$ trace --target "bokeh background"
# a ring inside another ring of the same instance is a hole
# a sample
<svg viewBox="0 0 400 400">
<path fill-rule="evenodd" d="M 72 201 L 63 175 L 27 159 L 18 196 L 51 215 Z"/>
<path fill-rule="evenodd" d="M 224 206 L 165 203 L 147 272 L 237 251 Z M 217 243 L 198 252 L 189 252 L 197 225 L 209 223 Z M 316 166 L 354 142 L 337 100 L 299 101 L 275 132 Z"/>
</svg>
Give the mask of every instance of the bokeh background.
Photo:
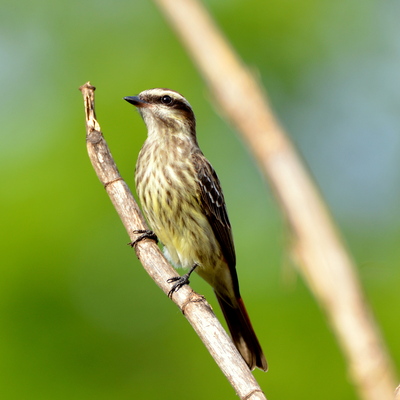
<svg viewBox="0 0 400 400">
<path fill-rule="evenodd" d="M 242 293 L 270 365 L 269 373 L 254 372 L 269 399 L 356 399 L 344 359 L 323 314 L 290 260 L 288 231 L 273 197 L 241 139 L 213 107 L 213 99 L 176 37 L 152 1 L 18 1 L 0 0 L 0 155 L 1 175 L 0 386 L 3 399 L 222 399 L 235 398 L 235 394 L 182 315 L 147 276 L 129 246 L 127 236 L 86 155 L 83 103 L 78 87 L 89 80 L 96 86 L 97 117 L 123 177 L 132 188 L 135 160 L 145 137 L 145 127 L 138 114 L 121 98 L 154 87 L 168 87 L 184 93 L 197 113 L 199 142 L 221 178 L 234 231 Z M 209 0 L 204 2 L 246 63 L 257 73 L 267 89 L 275 111 L 295 142 L 322 192 L 356 262 L 360 278 L 395 364 L 400 365 L 400 269 L 400 133 L 400 48 L 399 1 L 350 0 L 342 3 L 329 0 L 268 1 L 254 0 Z M 196 276 L 191 286 L 207 297 L 222 317 L 210 288 Z"/>
</svg>

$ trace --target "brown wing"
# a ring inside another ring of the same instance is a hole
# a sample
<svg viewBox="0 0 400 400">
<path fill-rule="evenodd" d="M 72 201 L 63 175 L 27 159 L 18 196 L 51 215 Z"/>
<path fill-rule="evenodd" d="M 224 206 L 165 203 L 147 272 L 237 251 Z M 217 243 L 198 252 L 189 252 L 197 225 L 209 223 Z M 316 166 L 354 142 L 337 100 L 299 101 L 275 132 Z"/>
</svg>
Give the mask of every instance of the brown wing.
<svg viewBox="0 0 400 400">
<path fill-rule="evenodd" d="M 202 205 L 215 235 L 221 247 L 222 252 L 230 268 L 234 280 L 237 280 L 235 268 L 236 260 L 233 239 L 230 224 L 222 191 L 219 180 L 216 173 L 208 161 L 202 153 L 196 153 L 192 155 L 197 174 L 198 183 L 200 189 Z"/>
</svg>

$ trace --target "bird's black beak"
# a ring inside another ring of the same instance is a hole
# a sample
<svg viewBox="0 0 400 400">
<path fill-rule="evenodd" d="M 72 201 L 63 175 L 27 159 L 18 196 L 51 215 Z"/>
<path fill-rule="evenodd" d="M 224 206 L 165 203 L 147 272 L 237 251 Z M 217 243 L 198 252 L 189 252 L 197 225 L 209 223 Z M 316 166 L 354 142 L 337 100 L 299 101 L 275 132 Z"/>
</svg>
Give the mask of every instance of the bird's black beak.
<svg viewBox="0 0 400 400">
<path fill-rule="evenodd" d="M 130 103 L 137 107 L 141 108 L 144 107 L 145 107 L 149 104 L 143 100 L 142 100 L 137 96 L 126 96 L 128 97 L 124 97 L 124 101 L 125 100 Z"/>
</svg>

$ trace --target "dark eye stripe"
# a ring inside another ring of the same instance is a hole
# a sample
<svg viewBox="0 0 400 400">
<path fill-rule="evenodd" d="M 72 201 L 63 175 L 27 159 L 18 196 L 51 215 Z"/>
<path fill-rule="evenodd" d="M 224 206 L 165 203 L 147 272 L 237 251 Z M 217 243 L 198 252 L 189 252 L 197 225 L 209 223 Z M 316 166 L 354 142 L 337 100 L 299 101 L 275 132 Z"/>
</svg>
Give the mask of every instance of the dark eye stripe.
<svg viewBox="0 0 400 400">
<path fill-rule="evenodd" d="M 163 104 L 175 109 L 184 111 L 184 112 L 192 114 L 193 112 L 190 106 L 185 102 L 170 95 L 166 94 L 161 96 L 159 95 L 144 96 L 143 100 L 144 100 L 149 103 L 153 103 Z"/>
<path fill-rule="evenodd" d="M 175 109 L 177 109 L 188 112 L 192 112 L 192 110 L 190 106 L 189 106 L 185 103 L 179 100 L 176 100 L 172 106 Z"/>
</svg>

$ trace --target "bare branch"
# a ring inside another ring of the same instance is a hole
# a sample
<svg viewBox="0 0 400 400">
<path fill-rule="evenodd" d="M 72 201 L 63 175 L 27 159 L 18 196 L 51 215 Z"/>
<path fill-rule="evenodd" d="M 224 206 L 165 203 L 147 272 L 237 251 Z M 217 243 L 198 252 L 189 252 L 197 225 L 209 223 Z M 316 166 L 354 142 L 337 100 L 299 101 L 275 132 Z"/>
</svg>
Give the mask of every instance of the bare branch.
<svg viewBox="0 0 400 400">
<path fill-rule="evenodd" d="M 186 285 L 173 295 L 173 300 L 181 310 L 207 348 L 210 353 L 241 399 L 246 400 L 266 400 L 266 398 L 245 362 L 219 322 L 205 298 L 199 295 Z M 134 198 L 127 185 L 121 177 L 97 122 L 94 107 L 94 88 L 89 82 L 80 87 L 84 100 L 86 117 L 87 143 L 87 150 L 94 169 L 97 175 L 107 192 L 124 225 L 132 242 L 137 236 L 134 231 L 148 229 L 144 219 Z M 136 254 L 148 273 L 166 295 L 172 287 L 166 281 L 170 278 L 177 276 L 176 272 L 165 259 L 154 241 L 146 239 L 135 245 Z"/>
<path fill-rule="evenodd" d="M 361 397 L 366 400 L 381 400 L 392 399 L 395 385 L 393 366 L 381 339 L 379 332 L 361 289 L 355 268 L 334 226 L 326 207 L 294 148 L 270 109 L 267 99 L 260 86 L 232 49 L 200 3 L 195 0 L 154 0 L 164 13 L 186 47 L 227 117 L 243 135 L 264 173 L 268 178 L 283 211 L 289 220 L 294 238 L 294 249 L 302 274 L 326 313 L 347 359 L 352 378 Z"/>
</svg>

